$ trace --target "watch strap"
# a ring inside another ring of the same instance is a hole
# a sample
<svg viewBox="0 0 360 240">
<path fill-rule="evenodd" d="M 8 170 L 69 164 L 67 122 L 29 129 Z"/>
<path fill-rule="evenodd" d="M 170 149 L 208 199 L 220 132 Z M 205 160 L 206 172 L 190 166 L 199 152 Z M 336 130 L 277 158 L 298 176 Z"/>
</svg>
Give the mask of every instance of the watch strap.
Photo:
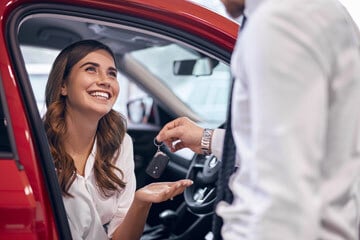
<svg viewBox="0 0 360 240">
<path fill-rule="evenodd" d="M 210 155 L 211 153 L 211 141 L 212 135 L 214 130 L 213 129 L 205 128 L 203 132 L 203 134 L 201 140 L 201 148 L 203 152 L 204 155 Z"/>
</svg>

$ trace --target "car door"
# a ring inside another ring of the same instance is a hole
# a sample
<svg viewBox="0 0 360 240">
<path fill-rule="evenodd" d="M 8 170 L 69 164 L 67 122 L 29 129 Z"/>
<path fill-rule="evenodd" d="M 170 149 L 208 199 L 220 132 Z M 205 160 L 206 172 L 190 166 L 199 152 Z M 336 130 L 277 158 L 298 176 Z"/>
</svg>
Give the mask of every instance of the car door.
<svg viewBox="0 0 360 240">
<path fill-rule="evenodd" d="M 23 106 L 24 115 L 22 121 L 28 122 L 32 143 L 35 148 L 36 161 L 42 177 L 52 175 L 44 179 L 47 187 L 54 183 L 55 170 L 47 171 L 52 167 L 50 154 L 47 148 L 46 139 L 41 123 L 41 117 L 44 110 L 43 94 L 48 72 L 53 58 L 45 58 L 45 65 L 36 62 L 35 57 L 43 58 L 42 49 L 47 54 L 58 51 L 74 41 L 89 38 L 100 40 L 109 45 L 114 51 L 118 59 L 120 76 L 121 96 L 118 110 L 128 118 L 128 132 L 133 140 L 137 182 L 139 187 L 153 181 L 176 180 L 185 177 L 193 155 L 188 151 L 177 153 L 167 152 L 171 159 L 161 179 L 154 179 L 145 174 L 145 169 L 157 149 L 153 143 L 153 139 L 161 128 L 169 121 L 180 116 L 186 116 L 205 126 L 216 126 L 224 120 L 230 79 L 228 66 L 237 31 L 237 24 L 206 9 L 185 1 L 178 0 L 169 2 L 156 0 L 110 1 L 84 1 L 86 0 L 47 2 L 40 3 L 24 0 L 9 4 L 5 7 L 10 14 L 2 20 L 7 27 L 3 37 L 3 50 L 10 58 L 3 63 L 13 68 L 12 77 L 7 80 L 15 83 L 16 87 L 12 91 L 18 91 L 18 104 Z M 185 75 L 173 72 L 175 62 L 202 58 L 212 59 L 217 63 L 215 73 L 207 76 L 190 72 Z M 154 224 L 158 221 L 157 217 L 164 208 L 174 208 L 182 201 L 181 197 L 175 201 L 154 206 L 149 216 L 149 223 Z M 55 196 L 53 203 L 60 201 L 61 197 L 56 186 L 49 191 L 50 197 Z M 64 220 L 59 213 L 58 228 L 66 233 L 67 225 L 60 226 Z M 51 208 L 60 206 L 56 214 L 63 211 L 61 204 L 50 204 Z M 17 111 L 11 110 L 14 120 Z M 218 102 L 221 115 L 216 112 Z M 9 99 L 11 94 L 6 90 L 6 95 Z M 24 157 L 20 157 L 20 162 L 25 162 Z M 221 85 L 226 87 L 220 91 Z M 30 46 L 33 51 L 28 52 Z M 218 100 L 213 104 L 214 98 Z"/>
</svg>

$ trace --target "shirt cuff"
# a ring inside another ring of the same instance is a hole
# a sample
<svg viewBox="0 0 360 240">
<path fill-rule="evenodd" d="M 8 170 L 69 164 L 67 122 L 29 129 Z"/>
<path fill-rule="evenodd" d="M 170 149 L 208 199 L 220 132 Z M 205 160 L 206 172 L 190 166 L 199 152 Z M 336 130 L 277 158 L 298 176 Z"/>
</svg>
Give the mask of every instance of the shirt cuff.
<svg viewBox="0 0 360 240">
<path fill-rule="evenodd" d="M 223 150 L 224 139 L 225 133 L 225 129 L 214 129 L 212 136 L 211 143 L 211 151 L 213 155 L 219 159 L 221 159 Z"/>
</svg>

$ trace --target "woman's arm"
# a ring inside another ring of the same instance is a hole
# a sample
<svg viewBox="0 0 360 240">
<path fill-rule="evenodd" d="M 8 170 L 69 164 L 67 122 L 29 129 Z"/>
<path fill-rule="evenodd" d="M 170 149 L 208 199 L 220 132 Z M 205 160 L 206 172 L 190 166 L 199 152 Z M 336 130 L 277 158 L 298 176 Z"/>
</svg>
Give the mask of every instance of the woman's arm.
<svg viewBox="0 0 360 240">
<path fill-rule="evenodd" d="M 152 203 L 142 202 L 140 201 L 135 197 L 133 202 L 126 215 L 126 216 L 123 221 L 114 232 L 112 239 L 130 240 L 132 239 L 137 240 L 141 237 L 146 221 L 146 219 Z"/>
</svg>

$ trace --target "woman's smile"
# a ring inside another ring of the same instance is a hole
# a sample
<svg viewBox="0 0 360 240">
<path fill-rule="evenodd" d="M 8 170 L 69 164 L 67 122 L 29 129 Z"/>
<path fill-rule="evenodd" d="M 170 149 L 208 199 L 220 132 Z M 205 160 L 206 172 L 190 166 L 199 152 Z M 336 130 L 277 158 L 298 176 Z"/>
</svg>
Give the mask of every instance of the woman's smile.
<svg viewBox="0 0 360 240">
<path fill-rule="evenodd" d="M 103 100 L 109 100 L 111 98 L 111 94 L 107 92 L 99 91 L 93 91 L 95 92 L 90 92 L 90 95 L 96 98 Z"/>
</svg>

